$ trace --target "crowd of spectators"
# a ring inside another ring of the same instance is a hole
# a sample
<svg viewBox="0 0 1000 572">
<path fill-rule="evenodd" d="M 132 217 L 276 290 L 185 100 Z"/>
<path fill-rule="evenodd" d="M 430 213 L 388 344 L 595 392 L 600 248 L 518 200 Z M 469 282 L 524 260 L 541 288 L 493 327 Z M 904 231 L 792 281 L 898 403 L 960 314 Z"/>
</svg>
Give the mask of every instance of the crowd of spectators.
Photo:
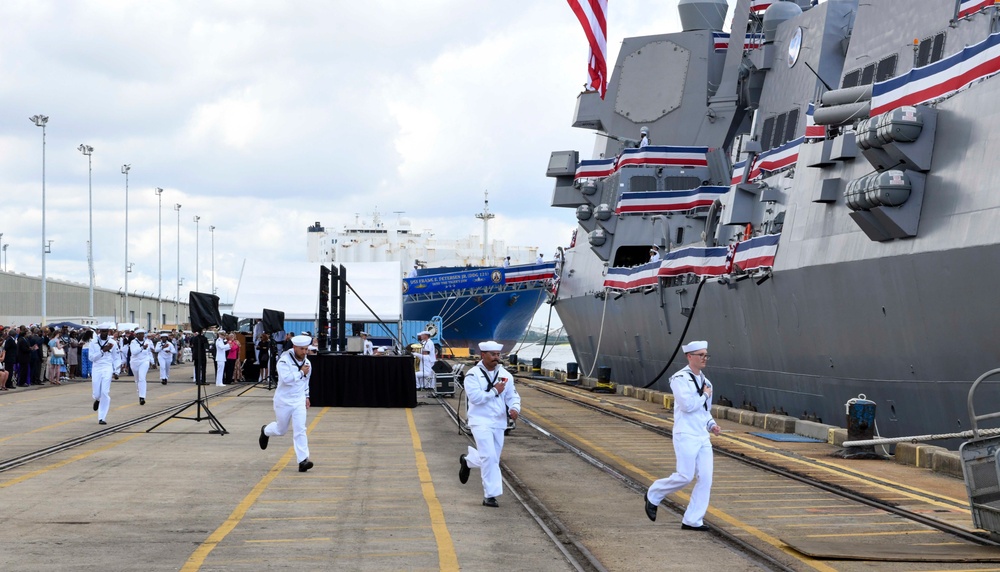
<svg viewBox="0 0 1000 572">
<path fill-rule="evenodd" d="M 87 346 L 95 334 L 92 328 L 74 329 L 67 326 L 58 327 L 21 325 L 21 326 L 0 327 L 0 391 L 43 384 L 60 385 L 68 381 L 90 379 L 90 363 Z M 175 359 L 175 364 L 182 360 L 182 348 L 188 348 L 192 334 L 174 331 L 169 334 L 178 350 Z M 134 335 L 131 331 L 115 331 L 113 337 L 126 351 Z M 123 373 L 128 373 L 128 362 L 126 358 Z"/>
</svg>

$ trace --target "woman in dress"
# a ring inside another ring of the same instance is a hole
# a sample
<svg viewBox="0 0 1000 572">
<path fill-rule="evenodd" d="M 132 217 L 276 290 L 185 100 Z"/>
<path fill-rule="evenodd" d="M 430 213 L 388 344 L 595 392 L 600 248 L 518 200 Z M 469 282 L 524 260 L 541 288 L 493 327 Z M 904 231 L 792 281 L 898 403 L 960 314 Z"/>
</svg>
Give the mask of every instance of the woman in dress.
<svg viewBox="0 0 1000 572">
<path fill-rule="evenodd" d="M 90 329 L 86 329 L 80 338 L 81 350 L 81 357 L 80 361 L 81 367 L 81 377 L 85 379 L 90 378 L 91 368 L 91 363 L 89 359 L 89 351 L 88 346 L 94 335 L 94 331 Z"/>
<path fill-rule="evenodd" d="M 236 363 L 239 355 L 240 345 L 236 338 L 235 334 L 229 334 L 228 341 L 230 348 L 226 354 L 226 359 L 224 375 L 224 383 L 228 384 L 236 381 Z"/>
<path fill-rule="evenodd" d="M 61 385 L 59 380 L 61 376 L 61 369 L 65 364 L 65 351 L 59 338 L 58 332 L 53 332 L 48 342 L 49 352 L 49 357 L 47 374 L 49 382 L 54 385 Z"/>
</svg>

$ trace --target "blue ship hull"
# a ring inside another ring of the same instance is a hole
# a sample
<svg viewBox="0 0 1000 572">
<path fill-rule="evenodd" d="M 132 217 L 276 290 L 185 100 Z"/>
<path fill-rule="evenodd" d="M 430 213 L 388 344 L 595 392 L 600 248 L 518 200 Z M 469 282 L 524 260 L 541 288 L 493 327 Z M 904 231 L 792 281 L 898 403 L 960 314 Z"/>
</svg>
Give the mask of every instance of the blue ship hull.
<svg viewBox="0 0 1000 572">
<path fill-rule="evenodd" d="M 445 347 L 466 348 L 477 352 L 478 343 L 489 339 L 503 344 L 505 352 L 510 350 L 523 336 L 534 314 L 544 301 L 546 293 L 544 287 L 519 291 L 470 297 L 441 300 L 414 301 L 408 298 L 404 299 L 403 314 L 405 320 L 421 320 L 428 321 L 435 316 L 441 316 L 443 320 L 442 337 Z"/>
</svg>

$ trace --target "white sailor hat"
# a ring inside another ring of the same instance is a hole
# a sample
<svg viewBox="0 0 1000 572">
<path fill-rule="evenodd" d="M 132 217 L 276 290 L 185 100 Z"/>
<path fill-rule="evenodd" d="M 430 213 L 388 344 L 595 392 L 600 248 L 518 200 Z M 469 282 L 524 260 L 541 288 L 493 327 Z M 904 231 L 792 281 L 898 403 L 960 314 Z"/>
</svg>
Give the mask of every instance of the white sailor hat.
<svg viewBox="0 0 1000 572">
<path fill-rule="evenodd" d="M 310 336 L 300 335 L 298 336 L 294 336 L 291 340 L 294 346 L 301 347 L 306 347 L 310 345 L 313 339 Z"/>
<path fill-rule="evenodd" d="M 169 332 L 163 331 L 162 330 L 159 334 L 159 336 L 164 337 L 169 337 Z"/>
<path fill-rule="evenodd" d="M 318 347 L 314 345 L 309 345 L 307 348 L 308 351 L 318 351 Z"/>
<path fill-rule="evenodd" d="M 110 322 L 105 322 L 98 324 L 96 327 L 97 330 L 111 330 L 115 329 L 115 324 Z"/>
<path fill-rule="evenodd" d="M 494 341 L 486 341 L 478 344 L 480 351 L 485 352 L 493 352 L 502 351 L 502 345 Z"/>
<path fill-rule="evenodd" d="M 360 335 L 366 337 L 369 335 L 367 332 L 361 332 Z"/>
<path fill-rule="evenodd" d="M 135 334 L 145 334 L 146 332 L 146 330 L 142 328 L 139 328 L 135 330 Z"/>
<path fill-rule="evenodd" d="M 687 344 L 682 346 L 682 351 L 685 353 L 690 353 L 696 351 L 703 350 L 707 350 L 708 346 L 708 341 L 692 341 Z"/>
<path fill-rule="evenodd" d="M 425 330 L 423 331 L 422 331 L 417 334 L 418 336 L 423 335 L 431 336 L 430 332 Z"/>
<path fill-rule="evenodd" d="M 648 127 L 644 126 L 642 128 L 641 126 L 640 133 L 643 134 L 648 134 L 649 130 Z"/>
</svg>

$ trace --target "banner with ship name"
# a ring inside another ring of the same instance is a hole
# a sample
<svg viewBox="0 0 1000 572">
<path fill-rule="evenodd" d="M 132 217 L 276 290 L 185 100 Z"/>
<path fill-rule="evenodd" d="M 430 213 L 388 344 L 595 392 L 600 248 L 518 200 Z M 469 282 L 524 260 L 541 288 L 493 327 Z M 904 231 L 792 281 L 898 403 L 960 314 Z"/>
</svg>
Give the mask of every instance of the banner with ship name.
<svg viewBox="0 0 1000 572">
<path fill-rule="evenodd" d="M 550 279 L 555 277 L 555 262 L 546 263 L 514 266 L 506 268 L 484 268 L 437 274 L 426 275 L 403 279 L 403 293 L 410 295 L 460 290 Z"/>
<path fill-rule="evenodd" d="M 625 149 L 617 158 L 597 160 L 584 160 L 579 163 L 575 176 L 576 180 L 591 178 L 601 178 L 609 176 L 624 166 L 671 166 L 692 167 L 707 166 L 707 159 L 708 147 L 654 146 L 650 145 L 642 148 L 633 148 Z"/>
<path fill-rule="evenodd" d="M 716 277 L 728 274 L 727 267 L 731 264 L 738 266 L 743 272 L 773 266 L 780 235 L 773 234 L 756 237 L 736 244 L 734 253 L 731 261 L 726 261 L 731 249 L 725 246 L 708 248 L 702 247 L 689 247 L 677 249 L 665 255 L 662 260 L 633 267 L 609 267 L 604 283 L 605 287 L 614 289 L 629 290 L 657 284 L 660 278 L 691 274 L 701 277 Z"/>
<path fill-rule="evenodd" d="M 961 0 L 957 17 L 962 18 L 972 15 L 987 7 L 995 5 L 996 0 Z"/>
<path fill-rule="evenodd" d="M 869 116 L 873 117 L 903 106 L 913 106 L 952 95 L 966 88 L 976 81 L 992 76 L 1000 72 L 1000 33 L 993 33 L 983 41 L 965 48 L 961 51 L 934 63 L 914 69 L 903 75 L 881 82 L 875 83 L 873 87 L 871 109 Z"/>
<path fill-rule="evenodd" d="M 632 192 L 623 192 L 615 210 L 616 214 L 631 213 L 653 213 L 687 211 L 700 207 L 708 207 L 717 199 L 721 197 L 729 191 L 729 187 L 719 186 L 703 186 L 690 190 L 668 191 Z"/>
</svg>

